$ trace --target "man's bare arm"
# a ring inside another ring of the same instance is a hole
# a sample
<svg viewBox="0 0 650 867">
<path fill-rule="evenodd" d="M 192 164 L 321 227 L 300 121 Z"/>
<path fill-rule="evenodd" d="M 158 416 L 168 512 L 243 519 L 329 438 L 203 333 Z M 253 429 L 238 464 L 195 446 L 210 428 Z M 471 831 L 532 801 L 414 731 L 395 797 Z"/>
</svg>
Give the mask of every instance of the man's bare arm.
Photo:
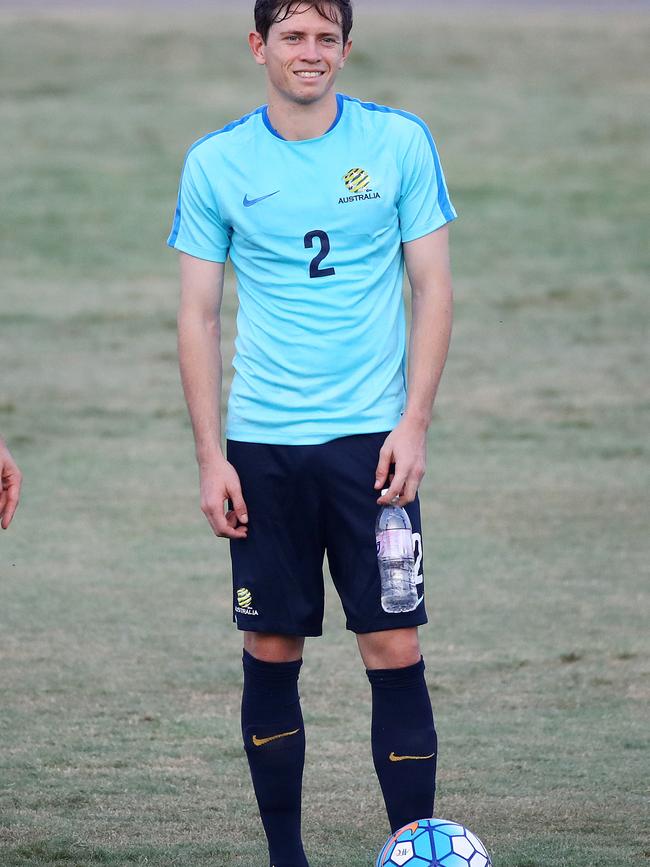
<svg viewBox="0 0 650 867">
<path fill-rule="evenodd" d="M 181 253 L 181 296 L 178 317 L 178 347 L 181 378 L 193 428 L 200 477 L 201 507 L 216 535 L 235 539 L 246 537 L 248 517 L 238 475 L 224 456 L 221 444 L 221 418 L 220 409 L 222 382 L 222 373 L 220 312 L 223 290 L 224 264 L 203 260 Z M 233 509 L 224 515 L 224 503 L 229 499 L 232 503 Z"/>
<path fill-rule="evenodd" d="M 378 504 L 388 504 L 399 495 L 398 505 L 404 505 L 414 500 L 426 467 L 426 435 L 431 420 L 433 405 L 448 353 L 452 325 L 453 301 L 449 254 L 448 227 L 444 226 L 435 232 L 404 245 L 405 262 L 412 292 L 412 321 L 409 344 L 409 364 L 407 405 L 401 421 L 387 438 L 381 451 L 377 471 L 375 488 L 380 491 L 385 485 L 390 464 L 395 462 L 395 474 L 386 494 L 378 499 Z"/>
</svg>

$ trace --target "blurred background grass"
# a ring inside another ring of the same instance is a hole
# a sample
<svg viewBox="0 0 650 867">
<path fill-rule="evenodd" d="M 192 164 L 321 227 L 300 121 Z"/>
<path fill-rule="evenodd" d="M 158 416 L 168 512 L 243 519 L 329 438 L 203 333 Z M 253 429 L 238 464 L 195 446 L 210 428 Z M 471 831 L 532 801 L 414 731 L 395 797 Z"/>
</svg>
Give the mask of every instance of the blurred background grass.
<svg viewBox="0 0 650 867">
<path fill-rule="evenodd" d="M 356 96 L 405 108 L 424 116 L 436 137 L 460 220 L 452 229 L 457 318 L 453 347 L 431 430 L 429 469 L 422 487 L 430 626 L 422 634 L 441 741 L 438 814 L 466 823 L 484 838 L 502 867 L 637 865 L 650 856 L 647 820 L 649 652 L 647 630 L 648 526 L 648 188 L 650 184 L 647 105 L 650 20 L 646 14 L 482 7 L 462 11 L 437 7 L 390 15 L 359 7 L 354 50 L 339 89 Z M 231 625 L 228 547 L 214 540 L 200 513 L 191 439 L 175 364 L 176 260 L 165 248 L 184 151 L 195 139 L 264 102 L 263 79 L 244 47 L 248 16 L 203 8 L 190 14 L 91 10 L 0 13 L 0 169 L 4 201 L 0 213 L 0 428 L 26 474 L 24 498 L 12 529 L 0 539 L 0 864 L 162 864 L 258 867 L 266 857 L 238 731 L 239 638 Z M 325 638 L 309 642 L 301 685 L 308 730 L 304 833 L 314 867 L 369 865 L 388 831 L 369 752 L 369 696 L 364 673 L 330 592 Z M 235 287 L 229 276 L 224 311 L 227 355 L 234 329 Z"/>
</svg>

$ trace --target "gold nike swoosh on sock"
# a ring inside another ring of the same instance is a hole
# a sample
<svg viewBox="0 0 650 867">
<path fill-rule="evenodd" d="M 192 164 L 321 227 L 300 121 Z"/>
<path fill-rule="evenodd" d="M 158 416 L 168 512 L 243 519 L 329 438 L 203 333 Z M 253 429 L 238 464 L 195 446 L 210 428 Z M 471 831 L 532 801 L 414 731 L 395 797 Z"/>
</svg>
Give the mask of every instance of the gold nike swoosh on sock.
<svg viewBox="0 0 650 867">
<path fill-rule="evenodd" d="M 397 756 L 393 751 L 389 756 L 389 760 L 392 762 L 398 762 L 408 760 L 428 760 L 433 758 L 436 754 L 435 752 L 430 755 L 424 756 Z"/>
<path fill-rule="evenodd" d="M 282 738 L 288 737 L 299 733 L 300 729 L 296 729 L 296 730 L 275 735 L 265 738 L 259 738 L 255 735 L 253 735 L 252 740 L 254 746 L 259 747 Z"/>
</svg>

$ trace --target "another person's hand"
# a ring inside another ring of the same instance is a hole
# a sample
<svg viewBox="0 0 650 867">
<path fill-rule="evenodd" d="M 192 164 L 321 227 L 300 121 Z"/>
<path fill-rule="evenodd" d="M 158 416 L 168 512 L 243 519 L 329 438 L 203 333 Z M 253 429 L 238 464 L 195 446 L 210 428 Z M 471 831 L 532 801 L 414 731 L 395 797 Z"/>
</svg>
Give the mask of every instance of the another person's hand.
<svg viewBox="0 0 650 867">
<path fill-rule="evenodd" d="M 0 438 L 0 526 L 4 529 L 8 528 L 18 505 L 22 480 L 22 475 L 4 442 Z"/>
<path fill-rule="evenodd" d="M 201 508 L 216 535 L 231 539 L 243 539 L 247 537 L 248 530 L 247 526 L 248 520 L 247 509 L 243 498 L 239 477 L 234 467 L 224 459 L 213 464 L 200 466 Z M 224 512 L 224 505 L 227 500 L 233 507 L 228 511 Z"/>
<path fill-rule="evenodd" d="M 375 489 L 380 491 L 388 487 L 387 492 L 376 501 L 380 505 L 387 505 L 393 502 L 399 506 L 404 506 L 414 501 L 426 468 L 426 428 L 404 416 L 395 429 L 388 435 L 380 452 L 376 475 Z M 392 479 L 388 478 L 391 464 L 396 465 Z"/>
</svg>

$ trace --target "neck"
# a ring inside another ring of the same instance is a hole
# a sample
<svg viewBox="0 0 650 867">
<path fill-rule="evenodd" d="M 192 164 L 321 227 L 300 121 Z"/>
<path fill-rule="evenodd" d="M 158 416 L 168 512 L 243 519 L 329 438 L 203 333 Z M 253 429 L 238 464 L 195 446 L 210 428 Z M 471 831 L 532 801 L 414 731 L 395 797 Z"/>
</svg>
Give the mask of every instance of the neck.
<svg viewBox="0 0 650 867">
<path fill-rule="evenodd" d="M 288 105 L 273 95 L 269 95 L 268 106 L 268 117 L 274 129 L 285 139 L 291 141 L 298 141 L 316 138 L 325 134 L 332 127 L 338 112 L 338 104 L 335 92 L 331 91 L 322 101 L 309 105 L 292 103 Z"/>
</svg>

